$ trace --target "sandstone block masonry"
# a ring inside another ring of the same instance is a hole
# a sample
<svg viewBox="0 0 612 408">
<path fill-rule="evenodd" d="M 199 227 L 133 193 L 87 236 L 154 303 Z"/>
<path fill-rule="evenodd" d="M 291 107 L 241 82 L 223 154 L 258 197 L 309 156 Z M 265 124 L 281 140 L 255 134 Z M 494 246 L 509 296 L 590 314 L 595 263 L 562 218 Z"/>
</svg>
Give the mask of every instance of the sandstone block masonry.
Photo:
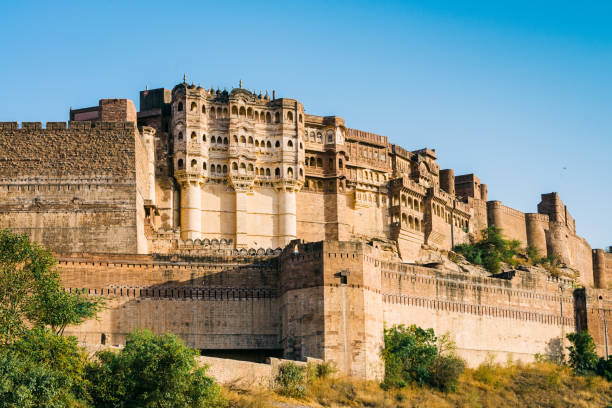
<svg viewBox="0 0 612 408">
<path fill-rule="evenodd" d="M 384 325 L 415 323 L 453 334 L 462 354 L 474 365 L 490 352 L 504 360 L 508 356 L 527 360 L 558 345 L 565 332 L 587 328 L 594 334 L 601 354 L 608 352 L 607 316 L 610 309 L 608 288 L 612 283 L 612 258 L 608 252 L 593 248 L 576 233 L 576 222 L 557 193 L 543 194 L 536 213 L 525 213 L 488 199 L 488 187 L 474 174 L 455 175 L 453 169 L 439 169 L 435 148 L 406 149 L 377 134 L 348 127 L 340 116 L 312 116 L 298 100 L 236 88 L 228 92 L 181 83 L 170 89 L 147 90 L 140 93 L 140 111 L 127 99 L 102 99 L 97 106 L 70 110 L 70 123 L 0 122 L 0 227 L 26 233 L 59 255 L 66 289 L 85 288 L 93 295 L 109 296 L 111 303 L 100 319 L 71 330 L 87 343 L 122 344 L 130 330 L 141 327 L 177 333 L 191 346 L 209 353 L 255 353 L 302 359 L 309 357 L 333 360 L 345 374 L 379 378 L 383 371 L 379 355 Z M 519 270 L 505 279 L 483 278 L 420 266 L 431 249 L 445 251 L 474 238 L 481 229 L 491 225 L 500 226 L 506 236 L 536 248 L 542 256 L 552 255 L 577 272 L 576 280 L 546 278 Z"/>
</svg>

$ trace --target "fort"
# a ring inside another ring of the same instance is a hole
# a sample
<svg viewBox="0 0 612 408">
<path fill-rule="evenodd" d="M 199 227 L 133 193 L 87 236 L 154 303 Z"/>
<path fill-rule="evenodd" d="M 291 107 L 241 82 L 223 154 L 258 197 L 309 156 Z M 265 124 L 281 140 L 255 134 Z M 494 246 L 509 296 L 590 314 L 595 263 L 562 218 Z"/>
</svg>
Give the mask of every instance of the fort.
<svg viewBox="0 0 612 408">
<path fill-rule="evenodd" d="M 267 357 L 330 359 L 344 374 L 379 379 L 383 369 L 380 358 L 384 327 L 402 323 L 434 328 L 437 333 L 450 332 L 461 354 L 472 366 L 491 356 L 528 361 L 563 344 L 565 333 L 589 329 L 602 355 L 608 353 L 607 317 L 611 311 L 612 253 L 592 247 L 576 233 L 576 223 L 557 193 L 542 194 L 536 213 L 525 213 L 488 199 L 487 187 L 475 174 L 455 175 L 452 169 L 439 169 L 435 149 L 406 150 L 380 135 L 347 127 L 342 117 L 309 115 L 299 101 L 237 87 L 229 91 L 206 89 L 182 81 L 171 90 L 160 88 L 140 92 L 140 111 L 127 99 L 101 99 L 98 106 L 70 110 L 70 123 L 0 122 L 0 227 L 27 234 L 56 254 L 66 290 L 81 290 L 108 298 L 108 307 L 97 319 L 66 331 L 88 344 L 121 345 L 135 327 L 174 332 L 205 355 L 258 360 Z M 556 276 L 518 267 L 495 277 L 474 273 L 441 260 L 455 245 L 470 242 L 483 228 L 493 225 L 501 228 L 504 235 L 559 259 L 574 276 Z"/>
</svg>

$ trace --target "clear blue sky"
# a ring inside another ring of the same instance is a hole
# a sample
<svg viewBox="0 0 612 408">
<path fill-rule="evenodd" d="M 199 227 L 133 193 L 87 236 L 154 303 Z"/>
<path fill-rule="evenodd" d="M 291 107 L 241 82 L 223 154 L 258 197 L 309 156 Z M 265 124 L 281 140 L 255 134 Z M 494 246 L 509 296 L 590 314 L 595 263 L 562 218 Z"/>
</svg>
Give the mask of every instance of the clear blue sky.
<svg viewBox="0 0 612 408">
<path fill-rule="evenodd" d="M 542 192 L 558 191 L 577 221 L 578 231 L 595 247 L 612 246 L 612 101 L 612 1 L 488 1 L 324 2 L 156 1 L 2 2 L 0 6 L 0 72 L 0 121 L 52 121 L 68 119 L 68 108 L 96 105 L 99 98 L 120 97 L 138 100 L 138 92 L 146 86 L 171 88 L 186 73 L 190 82 L 230 88 L 241 79 L 247 89 L 276 89 L 278 96 L 297 98 L 312 114 L 344 116 L 348 126 L 380 133 L 408 149 L 436 148 L 441 168 L 454 168 L 457 174 L 475 172 L 489 187 L 489 197 L 526 212 L 535 212 Z"/>
</svg>

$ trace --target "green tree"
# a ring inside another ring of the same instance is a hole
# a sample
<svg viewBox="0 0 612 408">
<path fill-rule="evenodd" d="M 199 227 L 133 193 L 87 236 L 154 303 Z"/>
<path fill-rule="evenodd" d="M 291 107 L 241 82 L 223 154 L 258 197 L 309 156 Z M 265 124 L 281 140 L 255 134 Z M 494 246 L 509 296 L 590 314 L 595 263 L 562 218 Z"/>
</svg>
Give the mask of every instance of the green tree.
<svg viewBox="0 0 612 408">
<path fill-rule="evenodd" d="M 185 346 L 183 342 L 175 336 L 170 334 L 158 336 L 146 330 L 131 333 L 125 347 L 118 353 L 103 351 L 97 353 L 98 361 L 91 363 L 87 370 L 87 377 L 91 384 L 90 393 L 95 406 L 99 408 L 135 408 L 162 407 L 166 408 L 203 407 L 223 407 L 225 403 L 220 393 L 220 388 L 207 376 L 205 367 L 197 367 L 195 359 L 196 351 Z"/>
<path fill-rule="evenodd" d="M 406 326 L 400 325 L 384 330 L 384 347 L 382 355 L 385 366 L 385 374 L 384 385 L 392 387 L 403 387 L 412 382 L 422 385 L 428 382 L 431 374 L 431 369 L 438 354 L 433 328 L 425 330 L 415 325 Z"/>
<path fill-rule="evenodd" d="M 568 348 L 569 352 L 569 365 L 579 374 L 587 374 L 595 371 L 597 367 L 598 359 L 596 352 L 596 346 L 588 331 L 584 330 L 578 333 L 569 333 L 567 336 L 571 344 Z"/>
<path fill-rule="evenodd" d="M 85 407 L 88 399 L 84 375 L 87 359 L 85 353 L 78 347 L 76 338 L 59 336 L 45 328 L 36 328 L 26 332 L 23 336 L 11 345 L 5 346 L 0 349 L 0 407 Z"/>
<path fill-rule="evenodd" d="M 26 332 L 28 327 L 47 326 L 60 335 L 67 325 L 80 323 L 87 319 L 94 317 L 103 305 L 101 298 L 91 298 L 78 293 L 67 293 L 63 290 L 56 266 L 56 261 L 48 250 L 29 240 L 27 235 L 14 234 L 6 230 L 0 230 L 0 345 L 11 344 Z"/>
</svg>

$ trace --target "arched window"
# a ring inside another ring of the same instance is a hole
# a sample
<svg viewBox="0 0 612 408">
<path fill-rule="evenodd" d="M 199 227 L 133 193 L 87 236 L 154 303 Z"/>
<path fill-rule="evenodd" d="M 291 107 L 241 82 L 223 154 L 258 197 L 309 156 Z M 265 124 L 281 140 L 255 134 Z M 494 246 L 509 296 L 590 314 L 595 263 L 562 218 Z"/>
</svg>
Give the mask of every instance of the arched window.
<svg viewBox="0 0 612 408">
<path fill-rule="evenodd" d="M 183 159 L 178 159 L 177 163 L 178 169 L 183 169 L 184 165 Z"/>
<path fill-rule="evenodd" d="M 242 106 L 239 111 L 239 115 L 243 117 L 246 117 L 246 109 Z"/>
<path fill-rule="evenodd" d="M 278 141 L 275 142 L 275 147 L 278 148 L 280 147 L 280 142 Z"/>
<path fill-rule="evenodd" d="M 317 141 L 318 143 L 322 143 L 322 135 L 319 131 L 317 134 Z"/>
<path fill-rule="evenodd" d="M 179 102 L 177 107 L 177 111 L 183 111 L 183 103 L 181 102 Z"/>
<path fill-rule="evenodd" d="M 315 141 L 315 134 L 314 132 L 310 132 L 310 141 L 313 142 Z"/>
<path fill-rule="evenodd" d="M 327 134 L 327 143 L 332 143 L 333 141 L 333 133 L 332 131 L 328 131 Z"/>
<path fill-rule="evenodd" d="M 253 139 L 250 135 L 248 139 L 248 144 L 252 145 L 253 143 Z"/>
<path fill-rule="evenodd" d="M 255 147 L 259 147 L 260 146 L 259 141 L 260 140 L 255 140 Z"/>
<path fill-rule="evenodd" d="M 178 140 L 182 140 L 183 139 L 183 135 L 182 132 L 179 132 L 178 135 Z"/>
<path fill-rule="evenodd" d="M 191 159 L 191 168 L 195 168 L 197 165 L 197 160 L 193 159 L 192 161 Z"/>
<path fill-rule="evenodd" d="M 217 171 L 217 173 L 221 174 L 222 170 L 221 165 L 217 165 L 216 167 Z"/>
<path fill-rule="evenodd" d="M 203 162 L 203 170 L 207 170 L 207 166 L 206 162 Z"/>
<path fill-rule="evenodd" d="M 287 117 L 288 121 L 293 122 L 293 113 L 290 111 L 287 112 Z"/>
<path fill-rule="evenodd" d="M 338 166 L 341 170 L 343 167 L 343 160 L 341 159 L 339 159 Z"/>
<path fill-rule="evenodd" d="M 195 141 L 197 137 L 196 132 L 192 132 L 191 135 L 191 140 Z"/>
<path fill-rule="evenodd" d="M 409 221 L 410 229 L 414 229 L 414 220 L 412 216 L 409 216 Z"/>
<path fill-rule="evenodd" d="M 227 137 L 224 137 L 223 142 L 224 145 L 228 145 L 229 141 Z"/>
<path fill-rule="evenodd" d="M 271 143 L 272 142 L 268 141 L 267 140 L 266 147 L 270 149 L 271 147 Z"/>
<path fill-rule="evenodd" d="M 232 106 L 231 111 L 232 115 L 238 115 L 238 110 L 236 106 Z"/>
<path fill-rule="evenodd" d="M 227 174 L 228 170 L 228 169 L 227 165 L 223 165 L 223 166 L 222 170 L 223 174 Z"/>
<path fill-rule="evenodd" d="M 287 170 L 287 175 L 289 178 L 293 178 L 293 170 L 290 166 Z"/>
<path fill-rule="evenodd" d="M 275 114 L 275 123 L 280 123 L 280 114 L 281 113 L 277 112 Z"/>
<path fill-rule="evenodd" d="M 254 120 L 257 122 L 259 122 L 259 112 L 255 111 L 254 116 Z"/>
<path fill-rule="evenodd" d="M 211 107 L 210 111 L 209 109 L 209 114 L 210 118 L 215 118 L 216 114 L 216 111 L 214 107 Z"/>
<path fill-rule="evenodd" d="M 233 136 L 233 141 L 234 143 L 238 143 L 238 139 L 236 135 Z"/>
<path fill-rule="evenodd" d="M 246 140 L 245 136 L 241 136 L 240 139 L 240 143 L 245 144 L 246 144 Z"/>
<path fill-rule="evenodd" d="M 313 167 L 315 166 L 315 160 L 312 156 L 310 159 L 310 166 Z"/>
<path fill-rule="evenodd" d="M 415 218 L 415 229 L 418 231 L 420 231 L 420 222 L 419 220 Z"/>
<path fill-rule="evenodd" d="M 293 147 L 293 143 L 290 139 L 287 144 L 288 146 L 289 147 Z"/>
<path fill-rule="evenodd" d="M 202 141 L 205 142 L 206 142 L 206 136 L 204 133 L 202 136 Z"/>
<path fill-rule="evenodd" d="M 249 163 L 248 167 L 248 171 L 251 172 L 253 172 L 254 169 L 253 164 Z"/>
<path fill-rule="evenodd" d="M 302 177 L 303 177 L 304 173 L 303 175 L 303 170 L 301 167 L 299 170 L 299 176 Z"/>
<path fill-rule="evenodd" d="M 212 136 L 211 139 L 211 144 L 213 144 L 217 143 L 216 141 L 216 137 L 214 136 Z"/>
<path fill-rule="evenodd" d="M 216 168 L 214 164 L 211 165 L 211 169 L 210 171 L 211 173 L 215 173 L 216 172 Z"/>
<path fill-rule="evenodd" d="M 320 168 L 324 167 L 322 165 L 322 160 L 321 158 L 317 158 L 316 163 L 317 163 L 317 167 L 322 167 Z"/>
<path fill-rule="evenodd" d="M 253 111 L 251 107 L 250 106 L 247 110 L 247 116 L 248 118 L 252 118 L 253 116 Z"/>
<path fill-rule="evenodd" d="M 280 177 L 280 170 L 281 169 L 277 168 L 275 170 L 275 176 Z"/>
<path fill-rule="evenodd" d="M 265 172 L 266 176 L 270 177 L 271 175 L 270 169 L 268 168 L 266 168 Z"/>
<path fill-rule="evenodd" d="M 401 196 L 401 205 L 405 207 L 406 205 L 406 197 L 403 193 Z"/>
<path fill-rule="evenodd" d="M 303 145 L 300 141 L 299 148 L 302 149 L 303 149 Z"/>
<path fill-rule="evenodd" d="M 271 123 L 271 116 L 270 112 L 267 112 L 266 115 L 266 123 Z"/>
<path fill-rule="evenodd" d="M 227 118 L 228 116 L 228 110 L 229 109 L 225 108 L 223 110 L 223 117 Z"/>
<path fill-rule="evenodd" d="M 246 173 L 246 167 L 245 163 L 241 163 L 240 166 L 240 173 L 242 174 Z"/>
<path fill-rule="evenodd" d="M 190 107 L 191 112 L 195 112 L 197 109 L 197 104 L 194 102 L 191 103 L 191 109 Z"/>
<path fill-rule="evenodd" d="M 238 166 L 236 162 L 232 163 L 232 170 L 238 170 Z"/>
<path fill-rule="evenodd" d="M 204 104 L 202 107 L 202 113 L 205 114 L 206 112 L 206 108 Z"/>
</svg>

